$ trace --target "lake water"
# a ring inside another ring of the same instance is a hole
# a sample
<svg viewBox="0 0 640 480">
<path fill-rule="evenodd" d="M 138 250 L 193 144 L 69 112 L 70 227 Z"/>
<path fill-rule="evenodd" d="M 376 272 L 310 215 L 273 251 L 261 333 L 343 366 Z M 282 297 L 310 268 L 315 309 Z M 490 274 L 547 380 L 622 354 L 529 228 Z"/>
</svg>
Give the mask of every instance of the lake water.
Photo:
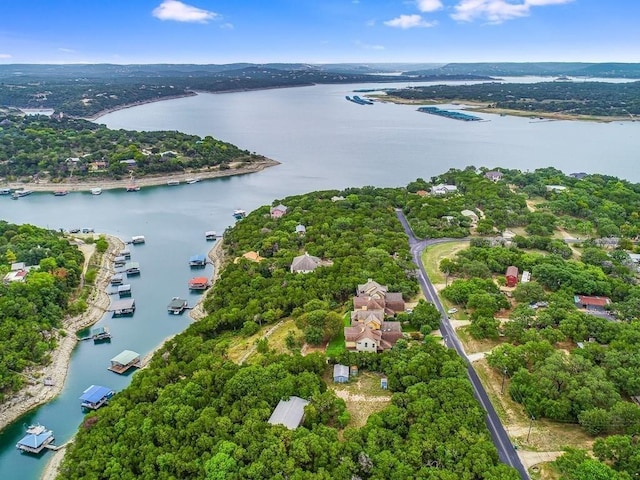
<svg viewBox="0 0 640 480">
<path fill-rule="evenodd" d="M 16 223 L 30 223 L 54 229 L 89 227 L 127 239 L 134 235 L 145 235 L 147 244 L 132 247 L 132 260 L 140 262 L 142 274 L 131 282 L 137 309 L 134 317 L 113 319 L 107 314 L 100 324 L 108 324 L 115 338 L 110 344 L 96 345 L 83 341 L 75 348 L 65 389 L 57 399 L 22 418 L 0 434 L 0 479 L 37 479 L 51 453 L 37 458 L 17 453 L 14 445 L 23 435 L 23 424 L 39 422 L 54 430 L 57 444 L 67 442 L 83 419 L 78 398 L 90 384 L 101 384 L 121 391 L 131 379 L 106 371 L 110 358 L 127 348 L 145 355 L 168 336 L 184 330 L 190 321 L 188 316 L 167 315 L 166 306 L 173 296 L 184 296 L 193 304 L 198 296 L 188 294 L 187 279 L 202 273 L 190 270 L 187 264 L 189 256 L 206 252 L 211 244 L 204 241 L 205 230 L 223 231 L 234 222 L 231 214 L 235 208 L 250 210 L 286 196 L 321 189 L 339 189 L 350 186 L 402 186 L 419 177 L 427 179 L 451 168 L 464 168 L 469 165 L 530 170 L 551 165 L 568 173 L 576 171 L 600 172 L 640 182 L 640 173 L 633 168 L 640 148 L 640 123 L 596 123 L 561 121 L 544 121 L 480 114 L 485 122 L 462 122 L 417 112 L 415 106 L 384 104 L 361 106 L 344 100 L 356 88 L 373 88 L 369 85 L 332 85 L 224 94 L 207 94 L 144 105 L 115 112 L 97 120 L 113 128 L 145 130 L 177 130 L 202 136 L 209 135 L 282 162 L 279 166 L 254 174 L 210 180 L 191 185 L 143 188 L 140 192 L 107 191 L 98 196 L 77 192 L 61 198 L 39 193 L 14 201 L 0 196 L 0 218 Z"/>
</svg>

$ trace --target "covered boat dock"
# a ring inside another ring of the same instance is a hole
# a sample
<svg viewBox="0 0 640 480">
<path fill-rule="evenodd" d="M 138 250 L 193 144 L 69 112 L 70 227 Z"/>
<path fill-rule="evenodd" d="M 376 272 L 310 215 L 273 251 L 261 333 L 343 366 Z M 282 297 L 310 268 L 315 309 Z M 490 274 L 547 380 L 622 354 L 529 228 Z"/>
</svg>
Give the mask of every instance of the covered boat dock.
<svg viewBox="0 0 640 480">
<path fill-rule="evenodd" d="M 190 267 L 202 267 L 206 266 L 206 256 L 204 255 L 198 254 L 200 255 L 194 255 L 190 257 L 189 262 Z"/>
<path fill-rule="evenodd" d="M 92 385 L 87 388 L 79 398 L 82 402 L 82 408 L 95 410 L 108 403 L 108 400 L 112 398 L 115 393 L 114 391 L 106 387 L 97 385 Z"/>
<path fill-rule="evenodd" d="M 211 286 L 211 284 L 208 278 L 206 277 L 193 277 L 189 282 L 189 289 L 192 290 L 205 290 Z"/>
<path fill-rule="evenodd" d="M 37 424 L 29 426 L 24 437 L 16 443 L 16 447 L 23 452 L 29 453 L 38 454 L 52 442 L 54 441 L 54 435 L 52 430 L 48 430 L 45 426 Z"/>
<path fill-rule="evenodd" d="M 167 308 L 169 312 L 175 315 L 181 314 L 188 306 L 187 300 L 178 297 L 174 297 L 169 304 Z"/>
<path fill-rule="evenodd" d="M 129 350 L 125 350 L 119 354 L 115 357 L 110 360 L 111 366 L 107 369 L 119 374 L 123 374 L 124 373 L 131 368 L 136 367 L 141 367 L 140 355 L 136 352 Z"/>
<path fill-rule="evenodd" d="M 113 312 L 113 316 L 118 316 L 133 315 L 135 311 L 135 300 L 132 298 L 126 298 L 113 301 L 109 309 L 109 311 Z"/>
</svg>

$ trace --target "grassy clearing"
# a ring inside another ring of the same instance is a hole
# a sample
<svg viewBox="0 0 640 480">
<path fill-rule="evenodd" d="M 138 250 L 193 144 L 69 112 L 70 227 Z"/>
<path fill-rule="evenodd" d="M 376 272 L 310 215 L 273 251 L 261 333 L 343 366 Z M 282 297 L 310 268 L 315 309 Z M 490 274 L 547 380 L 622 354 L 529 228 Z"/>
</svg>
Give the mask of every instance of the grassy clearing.
<svg viewBox="0 0 640 480">
<path fill-rule="evenodd" d="M 381 374 L 370 372 L 361 372 L 357 377 L 353 378 L 347 384 L 338 384 L 332 383 L 331 375 L 330 371 L 326 380 L 329 388 L 333 389 L 337 396 L 345 400 L 349 412 L 351 416 L 349 427 L 361 427 L 365 425 L 369 416 L 380 411 L 386 407 L 390 402 L 392 394 L 387 390 L 383 390 L 380 386 L 380 382 Z"/>
<path fill-rule="evenodd" d="M 495 340 L 491 339 L 476 339 L 470 335 L 466 327 L 461 327 L 455 330 L 463 345 L 464 349 L 467 354 L 482 352 L 486 352 L 505 342 L 498 339 Z"/>
<path fill-rule="evenodd" d="M 327 357 L 334 357 L 340 354 L 346 350 L 344 332 L 344 330 L 341 330 L 336 337 L 331 340 L 328 344 L 326 349 L 326 353 Z M 344 314 L 343 321 L 345 327 L 349 327 L 351 324 L 351 312 L 349 311 Z"/>
<path fill-rule="evenodd" d="M 578 448 L 590 450 L 593 444 L 594 439 L 588 435 L 576 424 L 559 423 L 546 420 L 534 420 L 532 423 L 523 406 L 513 400 L 508 393 L 509 385 L 509 379 L 505 379 L 504 393 L 501 393 L 502 379 L 502 374 L 489 367 L 485 359 L 476 361 L 473 365 L 485 388 L 495 409 L 504 425 L 513 443 L 527 450 L 542 452 L 553 452 L 563 450 L 567 447 Z M 532 429 L 529 434 L 529 425 Z"/>
<path fill-rule="evenodd" d="M 468 248 L 470 242 L 466 241 L 460 241 L 434 245 L 435 246 L 427 247 L 422 254 L 422 261 L 426 271 L 432 283 L 445 283 L 445 275 L 439 271 L 439 263 L 445 258 L 453 258 L 458 251 Z"/>
<path fill-rule="evenodd" d="M 248 337 L 244 337 L 239 334 L 230 338 L 228 353 L 229 359 L 237 363 L 250 351 L 255 348 L 256 341 L 264 337 L 267 333 L 275 325 L 266 325 L 259 330 L 256 334 Z M 285 339 L 289 331 L 296 332 L 297 328 L 294 323 L 293 319 L 286 319 L 268 336 L 269 348 L 275 350 L 279 353 L 284 353 L 288 352 L 285 343 Z M 260 355 L 254 351 L 247 360 L 250 361 Z"/>
</svg>

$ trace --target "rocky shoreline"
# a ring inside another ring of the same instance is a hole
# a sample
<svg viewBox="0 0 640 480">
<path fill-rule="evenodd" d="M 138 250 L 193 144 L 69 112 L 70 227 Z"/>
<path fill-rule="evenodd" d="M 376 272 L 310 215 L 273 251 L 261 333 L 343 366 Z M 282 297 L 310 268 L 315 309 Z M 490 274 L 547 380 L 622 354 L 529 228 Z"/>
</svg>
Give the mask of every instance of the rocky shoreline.
<svg viewBox="0 0 640 480">
<path fill-rule="evenodd" d="M 170 180 L 183 182 L 191 178 L 207 179 L 255 173 L 280 164 L 280 162 L 267 158 L 252 163 L 238 162 L 230 164 L 230 168 L 222 170 L 218 168 L 203 170 L 194 170 L 189 172 L 167 175 L 136 178 L 134 183 L 139 187 L 156 186 L 166 185 Z M 92 189 L 98 187 L 104 190 L 123 189 L 132 184 L 132 179 L 126 179 L 116 180 L 110 179 L 77 182 L 63 182 L 57 183 L 41 181 L 37 183 L 33 182 L 29 183 L 13 182 L 7 183 L 5 188 L 18 189 L 27 189 L 36 192 L 54 192 L 60 190 L 66 190 L 70 192 L 88 192 Z"/>
</svg>

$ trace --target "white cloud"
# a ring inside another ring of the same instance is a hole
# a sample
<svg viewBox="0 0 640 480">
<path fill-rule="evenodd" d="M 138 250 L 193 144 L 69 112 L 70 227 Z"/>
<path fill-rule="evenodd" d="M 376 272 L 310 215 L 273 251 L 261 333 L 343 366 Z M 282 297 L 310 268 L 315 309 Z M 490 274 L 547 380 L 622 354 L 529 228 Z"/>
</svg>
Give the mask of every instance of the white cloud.
<svg viewBox="0 0 640 480">
<path fill-rule="evenodd" d="M 431 27 L 435 26 L 438 22 L 428 22 L 423 19 L 421 15 L 415 14 L 411 15 L 401 15 L 398 17 L 384 22 L 385 25 L 398 28 L 405 29 L 420 27 Z"/>
<path fill-rule="evenodd" d="M 356 45 L 364 49 L 371 50 L 383 50 L 386 48 L 382 45 L 374 44 L 369 44 L 359 41 L 355 41 Z"/>
<path fill-rule="evenodd" d="M 182 22 L 206 23 L 209 21 L 214 19 L 219 16 L 217 13 L 188 5 L 177 0 L 165 0 L 152 11 L 153 16 L 161 20 L 170 20 Z"/>
<path fill-rule="evenodd" d="M 462 0 L 454 7 L 455 11 L 451 16 L 454 20 L 469 22 L 478 19 L 486 20 L 490 23 L 498 24 L 511 19 L 528 16 L 532 7 L 564 4 L 572 2 L 574 0 L 515 0 L 517 3 L 512 0 Z"/>
<path fill-rule="evenodd" d="M 443 8 L 442 0 L 417 0 L 416 3 L 419 11 L 424 12 L 431 12 L 439 10 Z"/>
<path fill-rule="evenodd" d="M 59 49 L 58 47 L 58 51 L 65 53 L 76 53 L 76 50 L 73 49 L 60 47 Z"/>
<path fill-rule="evenodd" d="M 12 54 L 0 53 L 0 59 L 7 59 L 12 58 Z"/>
</svg>

